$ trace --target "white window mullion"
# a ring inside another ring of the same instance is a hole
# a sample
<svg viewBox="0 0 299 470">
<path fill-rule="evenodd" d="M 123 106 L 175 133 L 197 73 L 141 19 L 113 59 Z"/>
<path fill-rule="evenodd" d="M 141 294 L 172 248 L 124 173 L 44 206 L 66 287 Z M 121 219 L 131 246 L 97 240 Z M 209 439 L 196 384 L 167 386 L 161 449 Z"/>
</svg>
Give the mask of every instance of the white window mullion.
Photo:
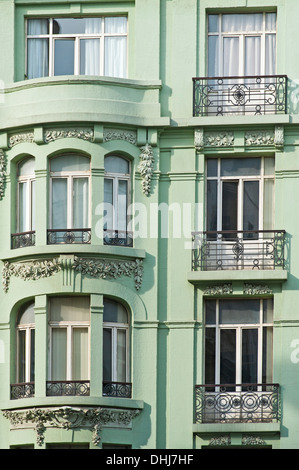
<svg viewBox="0 0 299 470">
<path fill-rule="evenodd" d="M 67 227 L 65 228 L 69 229 L 73 229 L 73 177 L 69 176 L 67 179 Z"/>
<path fill-rule="evenodd" d="M 49 77 L 54 76 L 54 48 L 53 29 L 53 19 L 50 19 L 49 22 Z"/>
<path fill-rule="evenodd" d="M 80 73 L 80 39 L 77 35 L 77 37 L 75 37 L 74 54 L 74 73 L 75 75 L 79 75 Z"/>
</svg>

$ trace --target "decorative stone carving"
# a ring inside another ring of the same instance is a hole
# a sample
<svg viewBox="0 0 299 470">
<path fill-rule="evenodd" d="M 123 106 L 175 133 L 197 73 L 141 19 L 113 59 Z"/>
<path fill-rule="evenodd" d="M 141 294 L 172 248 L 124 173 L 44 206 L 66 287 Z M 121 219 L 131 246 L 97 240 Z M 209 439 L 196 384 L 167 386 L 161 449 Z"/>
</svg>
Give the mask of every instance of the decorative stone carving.
<svg viewBox="0 0 299 470">
<path fill-rule="evenodd" d="M 24 280 L 36 280 L 48 277 L 62 270 L 61 264 L 59 258 L 55 258 L 53 259 L 48 259 L 40 261 L 33 261 L 14 263 L 5 262 L 3 269 L 3 288 L 6 293 L 8 290 L 11 276 L 15 276 L 20 278 Z"/>
<path fill-rule="evenodd" d="M 283 147 L 284 145 L 284 127 L 282 126 L 275 126 L 275 134 L 274 141 L 276 146 L 279 147 Z"/>
<path fill-rule="evenodd" d="M 54 427 L 68 430 L 78 428 L 86 427 L 91 429 L 92 433 L 92 442 L 97 446 L 101 439 L 100 434 L 103 426 L 113 423 L 128 426 L 132 420 L 140 414 L 140 410 L 117 410 L 106 408 L 81 408 L 63 407 L 57 408 L 44 409 L 36 408 L 19 412 L 12 410 L 4 410 L 2 415 L 10 421 L 12 427 L 15 428 L 28 424 L 35 427 L 37 438 L 37 443 L 40 447 L 44 441 L 44 435 L 47 427 Z"/>
<path fill-rule="evenodd" d="M 139 259 L 135 259 L 134 261 L 118 261 L 105 259 L 83 258 L 75 257 L 73 268 L 74 270 L 83 274 L 104 279 L 115 279 L 122 276 L 126 276 L 133 277 L 135 282 L 135 286 L 138 291 L 141 286 L 143 274 L 143 260 Z"/>
<path fill-rule="evenodd" d="M 258 285 L 245 283 L 244 286 L 243 290 L 244 294 L 249 295 L 257 295 L 272 294 L 272 290 L 266 285 Z"/>
<path fill-rule="evenodd" d="M 211 438 L 209 445 L 212 446 L 227 446 L 231 444 L 231 439 L 229 435 L 222 435 L 224 436 L 219 436 Z"/>
<path fill-rule="evenodd" d="M 248 146 L 271 145 L 275 144 L 274 143 L 274 133 L 271 131 L 258 131 L 254 132 L 248 131 L 250 132 L 245 132 L 245 145 Z"/>
<path fill-rule="evenodd" d="M 23 143 L 30 143 L 34 142 L 34 132 L 32 131 L 28 132 L 25 132 L 14 134 L 9 137 L 9 147 L 12 147 L 18 144 Z"/>
<path fill-rule="evenodd" d="M 154 159 L 152 147 L 148 144 L 147 144 L 141 148 L 140 161 L 138 168 L 141 174 L 142 178 L 142 185 L 143 193 L 147 196 L 150 194 L 152 174 L 153 173 Z"/>
<path fill-rule="evenodd" d="M 202 128 L 196 128 L 194 134 L 194 145 L 196 149 L 197 150 L 199 151 L 203 149 L 204 145 L 204 129 Z"/>
<path fill-rule="evenodd" d="M 135 145 L 137 141 L 137 135 L 136 131 L 125 130 L 111 129 L 107 129 L 104 129 L 104 132 L 103 141 L 106 142 L 113 140 L 123 140 Z"/>
<path fill-rule="evenodd" d="M 232 294 L 233 292 L 232 284 L 223 284 L 221 285 L 209 286 L 205 288 L 204 293 L 204 295 L 225 295 Z"/>
<path fill-rule="evenodd" d="M 265 445 L 266 443 L 261 437 L 252 435 L 248 435 L 250 436 L 242 436 L 242 445 L 252 445 L 256 446 Z"/>
<path fill-rule="evenodd" d="M 211 132 L 207 133 L 204 133 L 203 141 L 204 147 L 230 147 L 234 145 L 234 133 L 232 132 Z"/>
<path fill-rule="evenodd" d="M 49 129 L 44 131 L 44 141 L 47 143 L 63 138 L 77 138 L 89 141 L 93 141 L 94 137 L 94 133 L 93 129 L 89 128 L 69 128 L 67 129 Z"/>
<path fill-rule="evenodd" d="M 6 167 L 6 158 L 2 150 L 0 150 L 0 200 L 2 200 L 4 196 L 5 190 L 5 185 Z"/>
</svg>

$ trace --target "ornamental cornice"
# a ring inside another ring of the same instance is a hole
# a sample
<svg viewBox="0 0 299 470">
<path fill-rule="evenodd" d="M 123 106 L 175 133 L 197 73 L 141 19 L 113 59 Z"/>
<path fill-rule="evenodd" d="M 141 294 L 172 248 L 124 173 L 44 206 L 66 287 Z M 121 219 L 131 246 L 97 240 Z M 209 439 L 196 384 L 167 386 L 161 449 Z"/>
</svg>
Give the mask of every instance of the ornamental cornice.
<svg viewBox="0 0 299 470">
<path fill-rule="evenodd" d="M 103 140 L 104 142 L 108 142 L 114 140 L 121 140 L 126 141 L 134 145 L 136 145 L 137 139 L 137 132 L 133 130 L 122 130 L 110 128 L 105 128 L 104 131 L 103 136 Z"/>
<path fill-rule="evenodd" d="M 128 427 L 132 421 L 140 414 L 140 410 L 135 410 L 115 409 L 99 407 L 95 408 L 84 408 L 62 407 L 60 408 L 38 408 L 28 409 L 23 411 L 7 410 L 2 411 L 4 417 L 10 421 L 12 428 L 16 429 L 25 425 L 34 426 L 36 433 L 38 446 L 42 446 L 44 442 L 46 429 L 52 427 L 68 430 L 73 429 L 90 428 L 92 432 L 92 441 L 94 445 L 98 445 L 101 438 L 100 434 L 103 427 L 112 424 L 112 423 Z"/>
<path fill-rule="evenodd" d="M 54 141 L 58 139 L 67 138 L 75 138 L 82 139 L 88 141 L 93 141 L 94 139 L 94 130 L 91 128 L 65 128 L 61 129 L 48 129 L 44 131 L 44 139 L 45 143 L 48 143 Z"/>
<path fill-rule="evenodd" d="M 24 132 L 16 133 L 9 136 L 8 146 L 11 148 L 18 144 L 23 143 L 33 143 L 34 141 L 34 132 L 32 131 L 26 131 Z"/>
<path fill-rule="evenodd" d="M 233 293 L 233 291 L 232 284 L 228 283 L 219 285 L 211 286 L 207 286 L 204 290 L 203 294 L 206 295 L 228 295 Z"/>
<path fill-rule="evenodd" d="M 234 146 L 235 140 L 234 133 L 230 131 L 206 131 L 202 128 L 196 128 L 194 134 L 194 144 L 195 148 L 199 151 L 209 147 L 214 148 L 224 148 L 229 147 L 229 148 Z"/>
<path fill-rule="evenodd" d="M 271 289 L 266 285 L 257 284 L 253 284 L 245 283 L 244 285 L 243 292 L 244 294 L 249 295 L 257 295 L 272 294 L 272 289 Z"/>
<path fill-rule="evenodd" d="M 142 178 L 142 188 L 143 192 L 147 197 L 150 193 L 151 189 L 151 183 L 153 174 L 154 162 L 154 158 L 153 151 L 152 147 L 148 144 L 144 145 L 146 146 L 141 147 L 140 160 L 138 167 L 140 173 Z"/>
</svg>

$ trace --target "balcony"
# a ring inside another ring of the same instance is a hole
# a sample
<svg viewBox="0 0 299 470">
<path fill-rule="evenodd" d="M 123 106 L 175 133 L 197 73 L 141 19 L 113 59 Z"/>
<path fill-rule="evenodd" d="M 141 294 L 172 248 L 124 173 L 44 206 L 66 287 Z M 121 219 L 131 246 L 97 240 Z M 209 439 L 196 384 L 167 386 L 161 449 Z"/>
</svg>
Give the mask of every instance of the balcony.
<svg viewBox="0 0 299 470">
<path fill-rule="evenodd" d="M 133 234 L 132 232 L 117 230 L 104 230 L 104 245 L 117 246 L 123 246 L 132 247 L 133 245 Z"/>
<path fill-rule="evenodd" d="M 26 231 L 28 232 L 24 232 L 16 233 L 11 235 L 11 248 L 14 249 L 33 246 L 35 245 L 35 231 Z"/>
<path fill-rule="evenodd" d="M 10 395 L 12 400 L 17 399 L 34 397 L 35 389 L 35 383 L 33 382 L 26 382 L 28 383 L 23 383 L 11 384 L 11 395 Z"/>
<path fill-rule="evenodd" d="M 193 242 L 192 259 L 192 271 L 241 270 L 285 270 L 285 247 L 286 233 L 284 230 L 266 231 L 224 231 L 196 232 L 192 233 Z"/>
<path fill-rule="evenodd" d="M 287 75 L 265 75 L 263 76 L 223 77 L 205 77 L 193 78 L 193 117 L 204 116 L 243 115 L 254 115 L 287 114 Z"/>
<path fill-rule="evenodd" d="M 89 244 L 91 240 L 91 228 L 85 228 L 81 229 L 47 229 L 47 245 L 58 244 Z"/>
<path fill-rule="evenodd" d="M 115 397 L 122 398 L 131 398 L 132 396 L 132 385 L 131 383 L 123 382 L 103 382 L 103 396 Z"/>
<path fill-rule="evenodd" d="M 278 384 L 244 384 L 240 385 L 195 385 L 195 424 L 224 423 L 276 423 L 280 422 L 281 409 L 280 402 L 280 390 Z"/>
</svg>

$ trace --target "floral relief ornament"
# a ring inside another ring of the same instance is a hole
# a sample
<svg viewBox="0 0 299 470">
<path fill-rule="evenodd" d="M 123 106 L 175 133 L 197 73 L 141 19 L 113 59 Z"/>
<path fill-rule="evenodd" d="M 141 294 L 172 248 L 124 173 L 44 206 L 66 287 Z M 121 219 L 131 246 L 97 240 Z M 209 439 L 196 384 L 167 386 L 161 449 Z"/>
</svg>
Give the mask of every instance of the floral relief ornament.
<svg viewBox="0 0 299 470">
<path fill-rule="evenodd" d="M 154 157 L 152 147 L 148 144 L 144 145 L 146 146 L 141 147 L 140 162 L 138 168 L 141 174 L 142 178 L 142 186 L 143 192 L 147 197 L 150 193 L 152 176 L 154 163 Z"/>
<path fill-rule="evenodd" d="M 0 200 L 2 200 L 4 196 L 5 189 L 5 185 L 6 167 L 6 159 L 4 154 L 2 150 L 0 150 Z"/>
</svg>

